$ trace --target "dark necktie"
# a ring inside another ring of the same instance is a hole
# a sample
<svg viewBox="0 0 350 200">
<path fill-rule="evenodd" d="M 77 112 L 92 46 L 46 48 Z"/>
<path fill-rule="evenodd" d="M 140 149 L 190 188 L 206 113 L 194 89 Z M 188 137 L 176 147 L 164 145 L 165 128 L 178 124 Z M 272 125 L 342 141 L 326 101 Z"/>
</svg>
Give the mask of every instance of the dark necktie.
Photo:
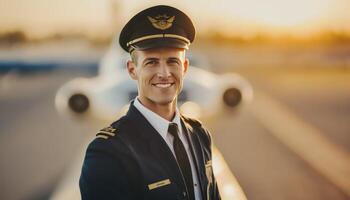
<svg viewBox="0 0 350 200">
<path fill-rule="evenodd" d="M 190 200 L 194 200 L 194 191 L 192 175 L 190 163 L 184 146 L 182 142 L 179 137 L 179 133 L 177 124 L 175 123 L 170 123 L 169 126 L 168 131 L 174 138 L 173 145 L 176 157 L 178 163 L 185 181 L 188 192 L 189 198 Z"/>
</svg>

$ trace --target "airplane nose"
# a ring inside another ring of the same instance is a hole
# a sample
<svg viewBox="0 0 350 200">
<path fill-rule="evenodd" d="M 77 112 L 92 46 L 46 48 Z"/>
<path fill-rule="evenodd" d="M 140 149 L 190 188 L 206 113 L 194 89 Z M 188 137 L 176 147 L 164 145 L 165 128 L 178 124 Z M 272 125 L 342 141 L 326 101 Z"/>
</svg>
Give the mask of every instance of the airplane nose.
<svg viewBox="0 0 350 200">
<path fill-rule="evenodd" d="M 73 94 L 69 99 L 68 104 L 71 110 L 75 112 L 76 113 L 80 114 L 86 112 L 89 107 L 89 101 L 86 95 L 80 94 Z"/>
</svg>

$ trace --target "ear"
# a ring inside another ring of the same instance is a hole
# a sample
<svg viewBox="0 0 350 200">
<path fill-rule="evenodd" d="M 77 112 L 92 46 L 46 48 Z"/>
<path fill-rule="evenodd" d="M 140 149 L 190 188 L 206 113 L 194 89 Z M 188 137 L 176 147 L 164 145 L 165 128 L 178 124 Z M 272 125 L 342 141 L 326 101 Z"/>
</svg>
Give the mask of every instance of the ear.
<svg viewBox="0 0 350 200">
<path fill-rule="evenodd" d="M 127 68 L 129 75 L 133 80 L 137 80 L 136 66 L 135 63 L 134 63 L 130 60 L 128 60 L 127 63 Z"/>
<path fill-rule="evenodd" d="M 189 64 L 189 60 L 186 58 L 184 62 L 184 74 L 186 74 Z"/>
</svg>

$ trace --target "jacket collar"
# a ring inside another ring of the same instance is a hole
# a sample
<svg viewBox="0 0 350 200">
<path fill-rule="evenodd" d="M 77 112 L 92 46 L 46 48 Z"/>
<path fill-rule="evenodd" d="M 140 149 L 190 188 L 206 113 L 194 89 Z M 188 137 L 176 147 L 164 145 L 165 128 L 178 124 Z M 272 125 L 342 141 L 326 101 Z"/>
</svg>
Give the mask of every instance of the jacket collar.
<svg viewBox="0 0 350 200">
<path fill-rule="evenodd" d="M 152 126 L 162 137 L 166 142 L 167 138 L 169 123 L 175 123 L 179 126 L 177 127 L 181 127 L 180 115 L 178 109 L 176 109 L 175 115 L 172 121 L 169 121 L 163 118 L 156 113 L 149 109 L 143 105 L 141 103 L 138 99 L 136 97 L 133 103 L 134 107 L 141 113 Z M 180 133 L 181 135 L 182 133 L 182 129 L 179 129 Z"/>
</svg>

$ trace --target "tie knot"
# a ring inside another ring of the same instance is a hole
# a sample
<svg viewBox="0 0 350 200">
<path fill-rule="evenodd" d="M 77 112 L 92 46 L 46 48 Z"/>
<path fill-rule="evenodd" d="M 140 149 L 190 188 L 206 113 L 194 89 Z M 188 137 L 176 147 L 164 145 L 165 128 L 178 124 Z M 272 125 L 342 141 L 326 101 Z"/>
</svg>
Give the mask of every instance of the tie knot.
<svg viewBox="0 0 350 200">
<path fill-rule="evenodd" d="M 168 132 L 176 138 L 179 137 L 178 132 L 178 125 L 175 123 L 170 123 L 168 128 Z"/>
</svg>

